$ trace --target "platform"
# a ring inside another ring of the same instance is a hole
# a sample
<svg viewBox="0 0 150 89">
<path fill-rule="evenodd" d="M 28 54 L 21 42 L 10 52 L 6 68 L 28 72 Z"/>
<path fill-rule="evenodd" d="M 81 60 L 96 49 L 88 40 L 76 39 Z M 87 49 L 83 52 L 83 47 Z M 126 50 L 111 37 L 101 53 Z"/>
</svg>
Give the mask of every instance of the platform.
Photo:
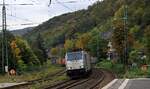
<svg viewBox="0 0 150 89">
<path fill-rule="evenodd" d="M 9 87 L 13 86 L 26 84 L 26 82 L 22 82 L 20 83 L 0 83 L 0 89 Z"/>
<path fill-rule="evenodd" d="M 101 89 L 150 89 L 150 78 L 139 78 L 137 79 L 115 79 L 108 84 Z"/>
</svg>

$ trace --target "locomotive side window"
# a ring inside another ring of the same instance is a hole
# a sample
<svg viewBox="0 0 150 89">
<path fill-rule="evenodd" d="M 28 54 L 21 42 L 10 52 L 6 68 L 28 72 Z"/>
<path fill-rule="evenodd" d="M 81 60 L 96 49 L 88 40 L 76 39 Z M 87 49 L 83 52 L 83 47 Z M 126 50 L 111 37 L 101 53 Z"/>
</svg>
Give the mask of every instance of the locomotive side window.
<svg viewBox="0 0 150 89">
<path fill-rule="evenodd" d="M 87 57 L 85 53 L 84 55 L 84 59 L 88 58 Z"/>
<path fill-rule="evenodd" d="M 86 66 L 88 64 L 87 61 L 87 56 L 88 55 L 84 54 L 84 58 Z"/>
</svg>

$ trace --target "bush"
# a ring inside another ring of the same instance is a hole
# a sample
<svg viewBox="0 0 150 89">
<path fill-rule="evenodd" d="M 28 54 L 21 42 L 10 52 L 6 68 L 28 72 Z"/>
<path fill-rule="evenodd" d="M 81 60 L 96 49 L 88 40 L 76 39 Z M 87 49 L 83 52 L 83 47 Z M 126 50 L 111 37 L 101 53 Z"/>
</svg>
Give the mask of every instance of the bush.
<svg viewBox="0 0 150 89">
<path fill-rule="evenodd" d="M 124 67 L 123 64 L 115 63 L 114 65 L 112 62 L 105 59 L 106 60 L 102 59 L 104 60 L 96 64 L 96 67 L 101 68 L 107 69 L 113 71 L 114 72 L 119 76 L 123 74 L 124 73 L 124 69 L 123 71 Z"/>
<path fill-rule="evenodd" d="M 110 61 L 106 60 L 104 60 L 96 64 L 97 67 L 104 68 L 110 70 L 112 69 L 113 65 Z"/>
<path fill-rule="evenodd" d="M 122 64 L 117 63 L 113 65 L 113 71 L 117 73 L 117 74 L 120 73 L 124 73 L 125 69 L 124 71 L 124 67 L 123 64 Z"/>
<path fill-rule="evenodd" d="M 142 68 L 135 67 L 137 68 L 132 68 L 127 71 L 124 77 L 131 78 L 137 78 L 146 77 L 148 72 L 144 72 L 140 69 Z"/>
</svg>

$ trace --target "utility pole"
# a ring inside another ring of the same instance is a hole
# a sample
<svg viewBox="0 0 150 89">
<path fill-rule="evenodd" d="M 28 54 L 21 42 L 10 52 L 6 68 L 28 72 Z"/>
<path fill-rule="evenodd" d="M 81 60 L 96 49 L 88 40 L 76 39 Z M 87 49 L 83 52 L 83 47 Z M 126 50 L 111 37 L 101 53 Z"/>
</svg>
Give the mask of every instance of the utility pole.
<svg viewBox="0 0 150 89">
<path fill-rule="evenodd" d="M 100 56 L 99 49 L 100 49 L 99 44 L 100 33 L 98 33 L 97 42 L 97 60 L 100 60 Z"/>
<path fill-rule="evenodd" d="M 8 72 L 8 47 L 7 43 L 8 45 L 7 40 L 7 36 L 6 29 L 7 31 L 6 18 L 6 13 L 5 0 L 3 0 L 2 13 L 2 72 Z"/>
<path fill-rule="evenodd" d="M 123 0 L 125 1 L 124 4 L 124 19 L 123 17 L 124 23 L 124 61 L 125 67 L 128 63 L 128 32 L 127 23 L 128 17 L 128 13 L 127 8 L 128 10 L 127 1 L 128 0 Z"/>
</svg>

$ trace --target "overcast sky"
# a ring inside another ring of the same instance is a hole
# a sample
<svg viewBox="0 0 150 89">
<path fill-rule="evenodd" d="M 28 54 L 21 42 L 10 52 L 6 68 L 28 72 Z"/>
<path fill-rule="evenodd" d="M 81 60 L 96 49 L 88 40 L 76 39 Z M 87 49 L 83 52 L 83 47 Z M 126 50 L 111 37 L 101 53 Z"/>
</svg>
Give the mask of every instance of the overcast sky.
<svg viewBox="0 0 150 89">
<path fill-rule="evenodd" d="M 10 30 L 19 29 L 27 27 L 36 26 L 41 23 L 48 20 L 49 19 L 55 16 L 62 15 L 60 14 L 71 12 L 82 9 L 87 9 L 88 6 L 91 5 L 97 1 L 99 0 L 52 0 L 52 3 L 49 7 L 49 0 L 5 0 L 6 4 L 11 4 L 6 6 L 7 10 L 7 23 L 8 27 L 6 27 Z M 2 17 L 2 5 L 0 5 L 0 29 L 1 31 Z M 18 4 L 30 4 L 28 5 L 16 5 Z M 2 0 L 0 0 L 1 3 L 0 4 L 2 4 Z M 29 24 L 31 25 L 26 25 Z M 32 4 L 34 5 L 31 5 Z"/>
</svg>

